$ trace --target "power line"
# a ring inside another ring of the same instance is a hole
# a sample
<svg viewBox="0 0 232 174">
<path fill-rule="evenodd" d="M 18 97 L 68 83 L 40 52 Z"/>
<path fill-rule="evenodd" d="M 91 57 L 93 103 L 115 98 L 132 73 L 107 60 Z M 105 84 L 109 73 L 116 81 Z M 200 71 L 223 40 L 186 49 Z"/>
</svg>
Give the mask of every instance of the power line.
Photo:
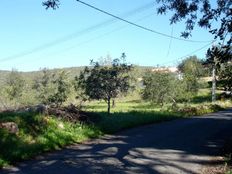
<svg viewBox="0 0 232 174">
<path fill-rule="evenodd" d="M 93 41 L 104 37 L 118 31 L 122 30 L 128 26 L 129 25 L 123 25 L 125 26 L 118 27 L 113 30 L 110 31 L 103 34 L 97 36 L 93 38 L 91 38 L 88 40 L 86 40 L 82 42 L 80 42 L 76 44 L 55 52 L 51 52 L 45 55 L 47 56 L 51 56 L 63 54 L 67 53 L 67 51 L 68 51 L 81 46 L 85 44 L 89 43 Z M 154 13 L 150 13 L 146 15 L 141 17 L 142 18 L 137 19 L 136 22 L 141 21 L 145 19 L 147 19 L 152 16 L 154 16 Z M 24 63 L 23 61 L 19 63 Z"/>
<path fill-rule="evenodd" d="M 34 48 L 22 52 L 14 55 L 8 56 L 4 58 L 0 59 L 0 62 L 3 62 L 15 59 L 22 57 L 38 52 L 42 51 L 49 48 L 63 43 L 76 38 L 77 37 L 83 35 L 100 28 L 111 24 L 117 20 L 113 19 L 110 19 L 108 20 L 91 26 L 80 31 L 75 32 L 65 36 L 52 41 Z M 150 2 L 140 7 L 125 13 L 121 16 L 125 17 L 128 17 L 141 12 L 148 9 L 153 7 L 153 2 Z"/>
<path fill-rule="evenodd" d="M 168 58 L 170 53 L 172 43 L 173 39 L 174 38 L 170 38 L 170 40 L 167 53 L 166 57 Z M 172 24 L 171 32 L 171 36 L 173 36 L 173 26 Z"/>
<path fill-rule="evenodd" d="M 66 52 L 75 48 L 91 42 L 98 39 L 102 38 L 113 33 L 121 30 L 125 28 L 127 26 L 123 26 L 121 27 L 115 28 L 115 29 L 105 33 L 97 36 L 88 40 L 78 43 L 74 45 L 61 50 L 57 51 L 54 53 L 51 54 L 54 55 L 62 53 L 66 53 Z M 146 15 L 141 18 L 140 18 L 137 20 L 135 21 L 141 21 L 148 18 L 149 17 L 154 15 L 154 13 Z"/>
<path fill-rule="evenodd" d="M 91 8 L 107 15 L 117 19 L 121 21 L 125 22 L 136 27 L 150 32 L 153 33 L 166 37 L 187 42 L 192 42 L 199 43 L 208 42 L 212 42 L 210 41 L 203 41 L 189 40 L 176 37 L 157 31 L 154 30 L 143 26 L 127 20 L 117 16 L 113 14 L 98 8 L 94 6 L 84 2 L 80 0 L 78 0 L 76 1 Z"/>
<path fill-rule="evenodd" d="M 189 53 L 174 60 L 163 63 L 160 65 L 163 65 L 175 62 L 179 61 L 185 58 L 194 54 L 195 53 L 200 51 L 209 46 L 213 44 L 216 40 L 215 40 L 211 42 L 193 51 Z"/>
</svg>

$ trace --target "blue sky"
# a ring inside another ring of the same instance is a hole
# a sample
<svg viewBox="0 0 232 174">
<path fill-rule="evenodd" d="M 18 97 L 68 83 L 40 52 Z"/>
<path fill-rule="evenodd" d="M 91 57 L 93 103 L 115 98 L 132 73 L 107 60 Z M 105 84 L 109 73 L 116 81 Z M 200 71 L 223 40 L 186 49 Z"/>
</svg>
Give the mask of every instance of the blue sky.
<svg viewBox="0 0 232 174">
<path fill-rule="evenodd" d="M 1 0 L 0 13 L 0 24 L 1 28 L 0 37 L 0 70 L 10 70 L 13 68 L 22 71 L 34 71 L 44 67 L 51 68 L 72 67 L 89 65 L 89 60 L 104 57 L 108 54 L 113 58 L 119 57 L 123 51 L 127 54 L 127 61 L 134 64 L 148 66 L 165 65 L 176 65 L 180 58 L 208 44 L 209 43 L 198 43 L 186 42 L 168 38 L 140 29 L 93 10 L 73 0 L 61 0 L 61 5 L 59 9 L 55 10 L 46 10 L 41 4 L 43 0 L 16 0 L 12 1 L 6 0 Z M 113 0 L 115 1 L 101 0 L 96 1 L 90 0 L 84 0 L 86 2 L 138 24 L 169 35 L 173 32 L 173 36 L 179 37 L 184 28 L 183 22 L 172 26 L 169 25 L 169 14 L 165 16 L 157 16 L 156 11 L 157 6 L 150 0 Z M 197 27 L 192 34 L 191 40 L 208 41 L 212 40 L 213 36 L 203 29 Z M 201 58 L 204 58 L 207 47 L 194 54 Z"/>
</svg>

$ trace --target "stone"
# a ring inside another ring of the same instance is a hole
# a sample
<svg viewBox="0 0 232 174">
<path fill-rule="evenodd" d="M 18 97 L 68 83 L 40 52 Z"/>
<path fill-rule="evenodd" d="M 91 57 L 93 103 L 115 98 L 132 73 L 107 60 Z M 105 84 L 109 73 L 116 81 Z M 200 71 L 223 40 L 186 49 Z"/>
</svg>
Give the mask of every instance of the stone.
<svg viewBox="0 0 232 174">
<path fill-rule="evenodd" d="M 47 106 L 43 104 L 38 104 L 40 105 L 37 105 L 35 109 L 36 111 L 37 112 L 43 114 L 47 112 L 48 107 Z"/>
<path fill-rule="evenodd" d="M 64 129 L 64 127 L 63 123 L 59 123 L 58 126 L 59 129 Z"/>
<path fill-rule="evenodd" d="M 0 129 L 4 129 L 11 133 L 16 134 L 19 132 L 19 129 L 17 124 L 13 122 L 7 122 L 3 123 L 0 123 Z"/>
</svg>

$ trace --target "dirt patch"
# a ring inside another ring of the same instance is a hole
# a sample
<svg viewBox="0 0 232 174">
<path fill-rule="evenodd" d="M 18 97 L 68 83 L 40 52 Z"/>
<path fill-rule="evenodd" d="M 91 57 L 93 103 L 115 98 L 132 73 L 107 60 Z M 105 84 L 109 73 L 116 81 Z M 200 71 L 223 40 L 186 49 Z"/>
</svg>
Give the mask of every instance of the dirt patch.
<svg viewBox="0 0 232 174">
<path fill-rule="evenodd" d="M 207 165 L 207 166 L 203 168 L 201 173 L 204 174 L 225 174 L 225 173 L 227 169 L 226 164 L 225 166 L 224 158 L 222 157 L 215 157 L 210 160 L 212 161 L 217 161 L 217 164 L 209 165 Z"/>
<path fill-rule="evenodd" d="M 226 140 L 224 145 L 221 151 L 221 156 L 223 157 L 216 157 L 211 161 L 218 161 L 218 164 L 216 165 L 209 165 L 203 168 L 202 172 L 200 173 L 205 174 L 225 174 L 227 172 L 232 170 L 232 137 L 231 137 Z"/>
</svg>

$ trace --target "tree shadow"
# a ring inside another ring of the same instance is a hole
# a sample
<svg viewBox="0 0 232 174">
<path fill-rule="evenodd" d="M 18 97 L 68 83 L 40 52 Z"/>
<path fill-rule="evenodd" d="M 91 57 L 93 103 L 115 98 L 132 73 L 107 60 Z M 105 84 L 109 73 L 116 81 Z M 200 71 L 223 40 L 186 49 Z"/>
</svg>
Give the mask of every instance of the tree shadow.
<svg viewBox="0 0 232 174">
<path fill-rule="evenodd" d="M 82 107 L 85 109 L 92 110 L 106 110 L 106 105 L 101 104 L 103 105 L 93 104 L 92 104 L 90 105 Z"/>
<path fill-rule="evenodd" d="M 112 113 L 109 115 L 105 112 L 98 112 L 98 114 L 101 118 L 99 120 L 96 124 L 96 125 L 102 132 L 107 133 L 113 133 L 121 131 L 126 129 L 149 124 L 173 120 L 179 118 L 180 118 L 180 114 L 170 113 L 171 112 L 146 111 L 140 112 L 142 111 L 131 111 L 129 112 L 116 112 Z"/>
<path fill-rule="evenodd" d="M 200 96 L 197 96 L 192 99 L 192 103 L 198 104 L 199 103 L 206 102 L 210 102 L 211 100 L 211 96 L 209 95 L 202 96 L 204 95 Z"/>
<path fill-rule="evenodd" d="M 135 99 L 133 100 L 125 101 L 125 103 L 134 103 L 138 104 L 143 103 L 140 99 Z"/>
<path fill-rule="evenodd" d="M 100 139 L 93 140 L 77 145 L 70 146 L 63 150 L 41 156 L 34 160 L 25 162 L 20 164 L 16 167 L 8 170 L 0 171 L 0 173 L 16 173 L 14 174 L 29 173 L 35 174 L 44 173 L 48 174 L 55 173 L 65 173 L 69 174 L 80 173 L 152 173 L 156 174 L 163 173 L 200 173 L 201 165 L 214 165 L 222 162 L 219 160 L 210 160 L 209 158 L 219 154 L 219 150 L 222 146 L 225 138 L 232 134 L 232 109 L 201 117 L 193 117 L 189 119 L 181 119 L 154 125 L 145 126 L 138 128 L 132 129 L 113 135 L 107 135 Z"/>
</svg>

